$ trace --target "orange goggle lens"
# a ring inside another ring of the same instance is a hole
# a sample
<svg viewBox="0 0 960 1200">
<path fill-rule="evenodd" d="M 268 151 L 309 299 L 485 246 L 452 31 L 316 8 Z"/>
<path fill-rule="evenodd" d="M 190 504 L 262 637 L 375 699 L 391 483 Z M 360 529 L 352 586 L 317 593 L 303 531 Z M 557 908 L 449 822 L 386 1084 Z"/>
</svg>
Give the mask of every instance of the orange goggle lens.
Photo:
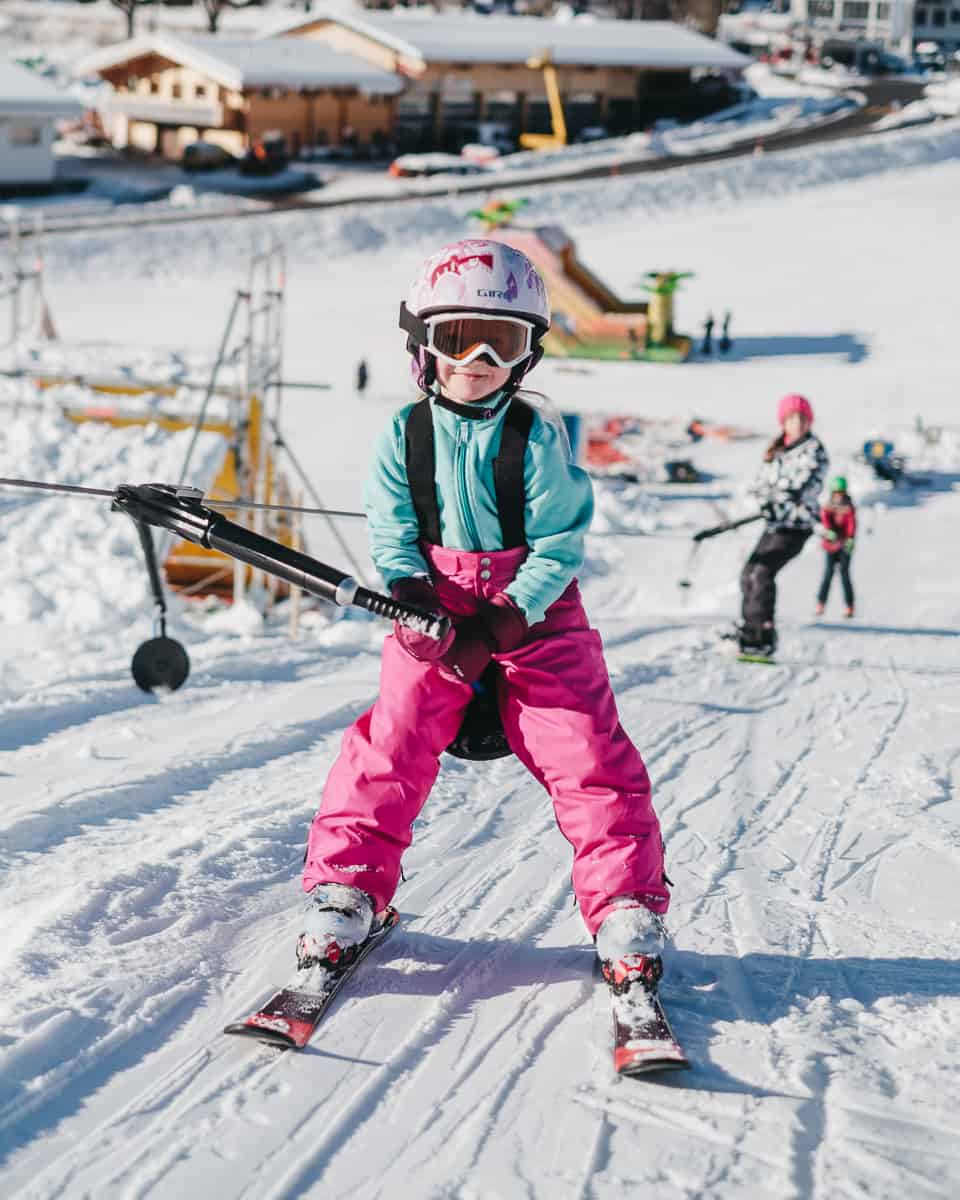
<svg viewBox="0 0 960 1200">
<path fill-rule="evenodd" d="M 524 320 L 500 318 L 488 319 L 465 316 L 435 320 L 429 323 L 430 336 L 428 349 L 451 362 L 465 363 L 487 351 L 503 367 L 516 365 L 530 354 L 532 343 L 532 325 Z"/>
</svg>

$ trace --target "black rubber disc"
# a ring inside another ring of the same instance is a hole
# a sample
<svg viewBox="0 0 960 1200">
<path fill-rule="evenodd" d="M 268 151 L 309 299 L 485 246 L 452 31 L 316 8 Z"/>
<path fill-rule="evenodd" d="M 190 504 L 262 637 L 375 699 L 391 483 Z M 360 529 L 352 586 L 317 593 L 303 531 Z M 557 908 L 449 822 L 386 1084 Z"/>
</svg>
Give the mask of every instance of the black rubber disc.
<svg viewBox="0 0 960 1200">
<path fill-rule="evenodd" d="M 178 641 L 165 636 L 153 638 L 145 642 L 137 649 L 131 664 L 132 675 L 138 687 L 145 692 L 152 693 L 159 689 L 175 691 L 187 680 L 190 668 L 189 658 L 184 648 Z"/>
</svg>

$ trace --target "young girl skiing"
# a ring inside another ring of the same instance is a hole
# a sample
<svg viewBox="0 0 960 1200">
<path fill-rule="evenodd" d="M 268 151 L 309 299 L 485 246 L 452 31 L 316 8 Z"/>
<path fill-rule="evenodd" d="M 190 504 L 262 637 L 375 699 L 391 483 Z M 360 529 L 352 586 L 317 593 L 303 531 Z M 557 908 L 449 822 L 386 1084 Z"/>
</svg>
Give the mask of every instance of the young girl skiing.
<svg viewBox="0 0 960 1200">
<path fill-rule="evenodd" d="M 619 722 L 599 639 L 584 613 L 576 579 L 593 508 L 591 481 L 569 461 L 563 431 L 516 393 L 521 381 L 539 359 L 551 316 L 544 284 L 533 264 L 520 252 L 497 241 L 469 240 L 446 247 L 425 262 L 400 312 L 422 399 L 399 410 L 377 446 L 365 496 L 373 559 L 394 597 L 452 618 L 453 630 L 439 641 L 397 625 L 383 646 L 380 692 L 375 704 L 347 730 L 310 831 L 303 882 L 308 898 L 297 950 L 300 966 L 348 961 L 393 896 L 414 823 L 438 775 L 440 755 L 455 738 L 480 676 L 496 663 L 500 712 L 510 748 L 550 794 L 559 827 L 574 849 L 573 883 L 583 918 L 603 960 L 657 953 L 663 943 L 660 915 L 668 908 L 661 837 L 644 762 Z"/>
<path fill-rule="evenodd" d="M 822 545 L 825 551 L 825 568 L 817 600 L 816 615 L 822 615 L 827 602 L 835 569 L 839 569 L 845 604 L 844 616 L 851 619 L 854 615 L 854 593 L 850 575 L 850 566 L 856 532 L 856 510 L 848 493 L 846 478 L 838 475 L 831 483 L 830 503 L 822 508 L 820 519 L 823 532 Z"/>
<path fill-rule="evenodd" d="M 777 414 L 781 432 L 767 449 L 753 491 L 760 504 L 766 527 L 744 567 L 741 577 L 742 613 L 738 634 L 741 652 L 745 654 L 772 655 L 778 645 L 775 624 L 776 588 L 775 577 L 785 564 L 799 554 L 819 520 L 819 498 L 828 462 L 827 455 L 820 441 L 812 434 L 813 412 L 810 402 L 802 395 L 790 394 L 780 400 Z"/>
</svg>

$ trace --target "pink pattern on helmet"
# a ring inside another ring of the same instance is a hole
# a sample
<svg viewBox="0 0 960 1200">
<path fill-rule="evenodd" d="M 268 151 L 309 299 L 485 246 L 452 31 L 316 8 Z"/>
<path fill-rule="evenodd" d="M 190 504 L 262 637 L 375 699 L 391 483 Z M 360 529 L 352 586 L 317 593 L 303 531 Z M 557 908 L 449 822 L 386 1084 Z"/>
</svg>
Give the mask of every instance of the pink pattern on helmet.
<svg viewBox="0 0 960 1200">
<path fill-rule="evenodd" d="M 535 266 L 522 252 L 504 243 L 481 239 L 465 239 L 443 248 L 426 260 L 410 289 L 406 303 L 408 310 L 419 316 L 426 316 L 450 309 L 468 309 L 480 312 L 530 316 L 546 329 L 550 323 L 550 308 L 545 285 Z"/>
<path fill-rule="evenodd" d="M 814 419 L 813 409 L 808 399 L 799 394 L 787 394 L 779 402 L 777 412 L 778 424 L 783 425 L 789 415 L 796 413 L 800 415 L 808 422 L 812 424 Z"/>
</svg>

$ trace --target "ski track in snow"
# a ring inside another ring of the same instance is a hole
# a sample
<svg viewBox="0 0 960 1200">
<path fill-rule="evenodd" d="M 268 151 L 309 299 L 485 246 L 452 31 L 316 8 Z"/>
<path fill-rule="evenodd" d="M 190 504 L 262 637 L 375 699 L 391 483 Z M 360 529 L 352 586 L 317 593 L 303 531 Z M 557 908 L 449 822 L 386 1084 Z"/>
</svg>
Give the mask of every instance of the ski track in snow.
<svg viewBox="0 0 960 1200">
<path fill-rule="evenodd" d="M 705 674 L 709 688 L 684 687 L 682 670 L 671 679 L 671 693 L 729 695 L 734 702 L 674 705 L 649 674 L 631 684 L 623 647 L 610 653 L 624 712 L 645 747 L 678 888 L 689 899 L 673 911 L 677 969 L 664 986 L 675 1025 L 698 1065 L 684 1084 L 611 1083 L 605 1054 L 589 1042 L 607 1023 L 569 892 L 569 863 L 546 797 L 530 806 L 531 785 L 514 762 L 445 770 L 422 820 L 400 904 L 425 916 L 409 918 L 338 1003 L 311 1048 L 298 1058 L 220 1039 L 218 1029 L 286 975 L 292 880 L 319 776 L 316 754 L 330 758 L 340 729 L 368 700 L 376 681 L 372 657 L 350 668 L 356 704 L 285 724 L 271 714 L 304 711 L 296 692 L 318 692 L 314 678 L 269 684 L 257 705 L 241 704 L 223 684 L 183 694 L 197 740 L 177 746 L 194 764 L 167 770 L 165 790 L 146 775 L 112 791 L 82 778 L 106 770 L 100 758 L 79 758 L 78 778 L 52 783 L 42 807 L 21 819 L 7 814 L 6 842 L 20 896 L 41 906 L 44 876 L 67 869 L 98 882 L 81 902 L 56 891 L 29 929 L 29 946 L 11 966 L 32 978 L 24 1040 L 7 1051 L 0 1115 L 0 1137 L 24 1144 L 71 1118 L 83 1120 L 84 1136 L 32 1170 L 22 1195 L 168 1195 L 221 1169 L 237 1170 L 236 1196 L 278 1199 L 345 1189 L 359 1197 L 384 1197 L 398 1178 L 425 1179 L 424 1196 L 541 1195 L 545 1178 L 530 1164 L 554 1114 L 543 1108 L 541 1072 L 556 1081 L 563 1129 L 545 1174 L 564 1196 L 605 1197 L 643 1177 L 619 1174 L 638 1135 L 664 1151 L 655 1172 L 667 1196 L 734 1195 L 776 1182 L 778 1194 L 828 1195 L 833 1124 L 864 1131 L 864 1149 L 848 1151 L 875 1182 L 869 1135 L 881 1118 L 834 1074 L 856 1024 L 812 1012 L 819 1000 L 865 1007 L 897 989 L 863 987 L 817 914 L 832 895 L 857 884 L 908 835 L 893 834 L 852 865 L 844 859 L 865 827 L 863 807 L 896 764 L 895 744 L 910 716 L 909 690 L 895 667 L 857 668 L 832 700 L 833 706 L 867 705 L 873 717 L 858 729 L 828 812 L 811 783 L 837 771 L 835 747 L 822 737 L 825 662 L 747 671 L 719 657 L 695 627 L 687 672 Z M 181 699 L 147 705 L 128 694 L 127 706 L 60 729 L 18 753 L 55 759 L 64 739 L 122 748 L 135 720 L 141 747 Z M 765 935 L 764 895 L 788 890 L 788 924 Z M 917 1127 L 936 1131 L 907 1112 L 884 1118 L 906 1151 Z M 946 1195 L 920 1164 L 909 1176 L 919 1195 Z M 122 1085 L 123 1102 L 92 1114 L 99 1094 Z M 837 954 L 825 997 L 809 979 Z M 758 752 L 773 725 L 787 738 L 772 756 Z M 734 1066 L 744 1046 L 754 1046 L 746 1081 Z M 678 661 L 691 647 L 690 629 L 675 635 Z M 908 968 L 889 963 L 893 978 L 906 988 Z M 143 858 L 133 866 L 128 843 L 144 841 Z M 77 978 L 70 959 L 89 959 L 86 977 Z M 765 889 L 739 881 L 763 870 Z M 217 820 L 220 832 L 199 833 L 199 821 Z M 775 1152 L 772 1129 L 790 1148 Z M 212 754 L 209 730 L 223 729 Z"/>
<path fill-rule="evenodd" d="M 855 573 L 861 600 L 857 622 L 808 621 L 821 560 L 815 545 L 789 567 L 781 593 L 781 659 L 774 667 L 742 666 L 718 650 L 715 633 L 736 609 L 736 578 L 754 531 L 717 538 L 701 552 L 691 590 L 676 597 L 691 530 L 736 513 L 763 442 L 688 447 L 712 477 L 698 489 L 603 484 L 583 582 L 589 610 L 602 631 L 622 718 L 649 765 L 674 888 L 664 1001 L 695 1069 L 653 1081 L 612 1077 L 609 1007 L 571 894 L 569 853 L 546 796 L 513 759 L 475 766 L 447 759 L 405 857 L 400 927 L 348 985 L 305 1052 L 290 1055 L 220 1034 L 291 976 L 303 841 L 342 730 L 377 694 L 379 627 L 364 619 L 323 624 L 294 644 L 277 627 L 237 637 L 173 610 L 194 664 L 188 687 L 159 701 L 138 694 L 127 662 L 147 596 L 130 535 L 103 512 L 4 500 L 3 612 L 10 663 L 0 689 L 0 965 L 0 1194 L 19 1200 L 221 1197 L 225 1200 L 295 1200 L 345 1194 L 358 1200 L 614 1200 L 654 1192 L 658 1200 L 739 1200 L 743 1196 L 947 1200 L 959 1194 L 960 1002 L 956 907 L 960 580 L 943 532 L 960 522 L 960 466 L 948 321 L 953 301 L 948 243 L 923 241 L 955 197 L 954 126 L 911 137 L 649 179 L 537 192 L 536 219 L 572 219 L 600 273 L 628 291 L 630 205 L 695 253 L 689 293 L 705 306 L 737 305 L 756 326 L 756 360 L 644 368 L 640 399 L 629 364 L 603 364 L 565 384 L 585 412 L 609 407 L 674 419 L 716 402 L 716 416 L 766 430 L 773 389 L 812 386 L 836 467 L 849 473 L 862 504 Z M 302 273 L 321 263 L 349 358 L 364 305 L 381 303 L 353 275 L 377 276 L 390 300 L 425 239 L 462 233 L 461 213 L 439 200 L 424 204 L 402 246 L 403 213 L 278 218 L 271 227 L 303 235 Z M 76 436 L 49 413 L 0 434 L 3 467 L 103 485 L 124 478 L 176 478 L 179 459 L 161 438 Z M 884 490 L 852 456 L 864 438 L 891 428 L 934 481 L 924 492 Z M 249 234 L 228 223 L 218 238 L 198 227 L 182 245 L 152 230 L 138 266 L 161 283 L 190 253 L 218 268 Z M 126 278 L 134 268 L 127 235 L 75 241 L 74 288 L 109 265 Z M 891 224 L 910 211 L 917 258 L 910 268 L 861 238 L 867 207 Z M 349 480 L 379 409 L 373 400 L 340 418 L 324 407 Z M 815 345 L 840 328 L 867 350 L 847 363 L 812 350 L 771 350 L 796 329 Z M 392 326 L 369 353 L 377 379 L 395 351 Z M 924 445 L 905 395 L 945 436 Z M 309 304 L 291 305 L 291 328 L 312 330 Z M 92 570 L 102 539 L 109 582 Z M 830 172 L 872 178 L 839 184 Z"/>
</svg>

